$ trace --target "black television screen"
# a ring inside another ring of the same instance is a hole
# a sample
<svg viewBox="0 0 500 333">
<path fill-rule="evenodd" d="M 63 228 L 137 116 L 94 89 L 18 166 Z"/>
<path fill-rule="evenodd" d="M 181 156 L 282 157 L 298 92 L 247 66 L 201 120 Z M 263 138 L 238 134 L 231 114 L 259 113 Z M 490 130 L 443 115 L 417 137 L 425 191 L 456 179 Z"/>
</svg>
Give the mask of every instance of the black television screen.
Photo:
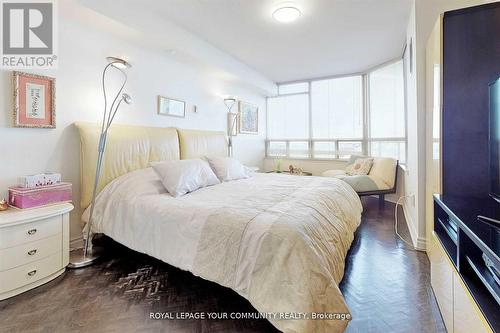
<svg viewBox="0 0 500 333">
<path fill-rule="evenodd" d="M 499 202 L 500 202 L 500 133 L 500 78 L 497 78 L 497 80 L 490 84 L 489 88 L 490 104 L 490 129 L 489 138 L 490 160 L 490 180 L 491 184 L 490 193 L 493 198 Z"/>
</svg>

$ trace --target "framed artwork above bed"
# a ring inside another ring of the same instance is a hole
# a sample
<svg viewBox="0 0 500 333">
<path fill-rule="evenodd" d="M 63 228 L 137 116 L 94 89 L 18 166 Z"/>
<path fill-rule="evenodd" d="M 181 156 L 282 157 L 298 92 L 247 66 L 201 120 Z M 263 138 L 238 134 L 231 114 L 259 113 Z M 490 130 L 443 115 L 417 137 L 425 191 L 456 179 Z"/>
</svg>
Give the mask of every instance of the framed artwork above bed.
<svg viewBox="0 0 500 333">
<path fill-rule="evenodd" d="M 258 134 L 258 107 L 247 102 L 239 101 L 239 133 L 246 134 Z"/>
<path fill-rule="evenodd" d="M 185 102 L 180 100 L 173 99 L 162 96 L 158 96 L 158 115 L 162 115 L 185 118 Z"/>
</svg>

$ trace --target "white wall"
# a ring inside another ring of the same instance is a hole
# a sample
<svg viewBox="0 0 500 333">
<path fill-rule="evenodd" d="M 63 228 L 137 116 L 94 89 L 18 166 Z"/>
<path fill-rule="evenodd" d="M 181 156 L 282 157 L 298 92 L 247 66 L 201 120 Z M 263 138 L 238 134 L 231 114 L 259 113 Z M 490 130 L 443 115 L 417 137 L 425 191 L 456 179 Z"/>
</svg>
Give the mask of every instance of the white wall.
<svg viewBox="0 0 500 333">
<path fill-rule="evenodd" d="M 420 140 L 425 137 L 420 137 L 419 119 L 419 115 L 417 103 L 417 79 L 418 75 L 417 48 L 420 42 L 416 32 L 416 8 L 415 3 L 413 3 L 409 18 L 407 30 L 407 49 L 405 53 L 405 60 L 406 86 L 407 92 L 406 96 L 407 100 L 407 123 L 408 157 L 405 181 L 406 186 L 404 195 L 409 196 L 403 202 L 403 207 L 409 230 L 415 245 L 423 248 L 422 240 L 418 241 L 419 233 L 419 223 L 423 208 L 423 188 L 419 188 L 425 170 L 420 167 L 419 160 L 425 160 L 425 156 L 420 154 L 422 154 Z M 414 59 L 410 65 L 410 58 Z M 410 51 L 410 42 L 411 40 L 412 46 Z"/>
<path fill-rule="evenodd" d="M 47 171 L 61 172 L 64 180 L 73 183 L 73 197 L 76 207 L 71 216 L 71 238 L 78 238 L 81 234 L 79 199 L 79 139 L 72 123 L 76 121 L 99 121 L 103 106 L 103 100 L 100 88 L 102 70 L 106 63 L 105 56 L 120 56 L 130 60 L 134 66 L 128 70 L 129 78 L 126 90 L 133 98 L 132 106 L 123 105 L 114 122 L 119 123 L 164 127 L 171 126 L 190 128 L 226 131 L 226 109 L 220 96 L 224 94 L 236 95 L 244 100 L 258 105 L 260 109 L 259 119 L 260 135 L 241 135 L 234 139 L 234 154 L 246 164 L 261 166 L 264 155 L 265 123 L 265 97 L 262 93 L 275 85 L 242 64 L 237 65 L 234 59 L 227 55 L 230 70 L 216 66 L 207 66 L 182 54 L 173 55 L 158 49 L 145 47 L 136 43 L 142 33 L 68 0 L 60 3 L 59 28 L 59 68 L 51 72 L 38 71 L 39 74 L 56 77 L 57 129 L 23 129 L 11 127 L 12 94 L 11 73 L 7 71 L 0 71 L 0 98 L 3 114 L 0 118 L 0 141 L 2 145 L 0 157 L 0 197 L 6 196 L 8 186 L 16 183 L 18 176 Z M 185 119 L 157 115 L 157 94 L 187 101 L 187 110 Z M 219 63 L 223 63 L 224 55 L 219 52 L 217 56 Z M 249 80 L 239 78 L 249 72 L 248 77 L 259 79 Z M 192 113 L 193 105 L 197 105 L 199 113 Z M 231 69 L 238 70 L 236 75 Z M 190 43 L 197 42 L 191 38 Z"/>
<path fill-rule="evenodd" d="M 414 244 L 425 249 L 426 238 L 425 221 L 425 136 L 426 130 L 425 125 L 425 114 L 426 94 L 425 87 L 426 81 L 425 58 L 425 47 L 435 22 L 440 14 L 446 11 L 491 2 L 487 0 L 415 0 L 409 19 L 407 31 L 407 43 L 413 38 L 414 73 L 410 74 L 407 70 L 407 91 L 408 107 L 407 111 L 408 127 L 408 173 L 405 181 L 406 187 L 406 195 L 414 195 L 414 199 L 409 198 L 404 204 L 405 215 L 407 220 Z"/>
</svg>

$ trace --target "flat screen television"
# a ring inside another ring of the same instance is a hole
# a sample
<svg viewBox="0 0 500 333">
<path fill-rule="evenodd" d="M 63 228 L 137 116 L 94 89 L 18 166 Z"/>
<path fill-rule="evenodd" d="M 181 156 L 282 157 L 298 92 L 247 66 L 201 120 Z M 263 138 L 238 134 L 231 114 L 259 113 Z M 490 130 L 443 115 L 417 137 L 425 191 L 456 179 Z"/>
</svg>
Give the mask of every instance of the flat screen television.
<svg viewBox="0 0 500 333">
<path fill-rule="evenodd" d="M 490 166 L 490 196 L 500 203 L 500 77 L 489 85 L 490 111 L 490 129 L 489 134 Z"/>
</svg>

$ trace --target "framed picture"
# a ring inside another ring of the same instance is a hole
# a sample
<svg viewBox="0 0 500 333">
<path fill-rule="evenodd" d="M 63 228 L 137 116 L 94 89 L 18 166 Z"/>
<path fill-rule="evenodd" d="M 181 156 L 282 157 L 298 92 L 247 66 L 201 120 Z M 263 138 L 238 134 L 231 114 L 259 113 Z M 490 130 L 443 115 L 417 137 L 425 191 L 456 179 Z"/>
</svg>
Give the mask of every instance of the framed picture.
<svg viewBox="0 0 500 333">
<path fill-rule="evenodd" d="M 15 71 L 13 73 L 13 99 L 14 97 L 13 124 L 16 127 L 39 128 L 56 128 L 55 105 L 55 78 Z"/>
<path fill-rule="evenodd" d="M 185 102 L 183 101 L 173 99 L 161 96 L 158 96 L 158 114 L 162 115 L 185 118 Z"/>
<path fill-rule="evenodd" d="M 246 134 L 258 134 L 258 107 L 249 103 L 241 101 L 239 103 L 239 133 Z"/>
</svg>

